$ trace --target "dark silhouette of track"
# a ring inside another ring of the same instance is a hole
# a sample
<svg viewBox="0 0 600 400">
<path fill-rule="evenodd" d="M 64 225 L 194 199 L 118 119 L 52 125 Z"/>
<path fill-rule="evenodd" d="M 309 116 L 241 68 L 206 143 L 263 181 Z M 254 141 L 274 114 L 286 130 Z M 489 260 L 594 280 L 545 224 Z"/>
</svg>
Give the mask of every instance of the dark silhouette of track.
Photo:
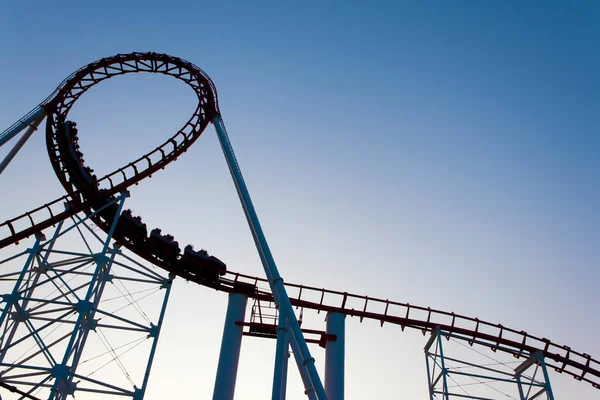
<svg viewBox="0 0 600 400">
<path fill-rule="evenodd" d="M 173 162 L 192 145 L 214 118 L 220 114 L 215 86 L 207 75 L 193 64 L 178 58 L 156 53 L 131 53 L 102 59 L 86 66 L 69 76 L 42 104 L 47 115 L 46 139 L 49 156 L 56 175 L 67 192 L 66 196 L 0 224 L 0 248 L 5 247 L 83 211 L 90 214 L 97 225 L 107 232 L 117 214 L 116 195 Z M 170 75 L 187 83 L 197 94 L 199 104 L 189 121 L 174 135 L 151 152 L 99 179 L 95 177 L 91 168 L 85 164 L 83 152 L 79 149 L 76 125 L 67 120 L 68 112 L 77 99 L 92 86 L 110 77 L 136 72 L 146 72 Z M 324 289 L 285 283 L 292 305 L 316 310 L 338 312 L 364 319 L 378 320 L 381 325 L 389 323 L 420 330 L 425 334 L 437 329 L 458 335 L 469 343 L 488 347 L 494 351 L 503 351 L 519 357 L 542 351 L 549 366 L 600 389 L 600 363 L 589 355 L 518 330 L 457 314 L 397 302 Z M 128 249 L 152 263 L 188 280 L 226 292 L 243 292 L 255 299 L 275 301 L 266 279 L 225 271 L 225 265 L 215 258 L 187 247 L 182 251 L 176 239 L 157 230 L 148 231 L 140 218 L 126 211 L 119 217 L 113 237 Z"/>
</svg>

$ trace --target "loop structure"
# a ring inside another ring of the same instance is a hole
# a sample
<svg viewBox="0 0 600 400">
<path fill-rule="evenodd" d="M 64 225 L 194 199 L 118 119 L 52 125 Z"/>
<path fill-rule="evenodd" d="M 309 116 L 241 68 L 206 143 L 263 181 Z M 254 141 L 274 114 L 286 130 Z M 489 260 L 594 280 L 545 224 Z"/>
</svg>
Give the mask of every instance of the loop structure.
<svg viewBox="0 0 600 400">
<path fill-rule="evenodd" d="M 79 97 L 93 86 L 112 77 L 133 73 L 154 73 L 172 76 L 184 82 L 194 90 L 198 99 L 198 104 L 193 114 L 180 130 L 152 151 L 99 179 L 97 184 L 104 189 L 102 195 L 106 197 L 122 191 L 166 166 L 189 148 L 202 133 L 215 116 L 220 115 L 218 105 L 216 88 L 206 73 L 194 64 L 176 57 L 152 52 L 144 53 L 135 52 L 101 59 L 74 72 L 62 82 L 52 94 L 41 103 L 47 115 L 46 136 L 47 150 L 55 173 L 68 194 L 62 197 L 17 217 L 0 224 L 0 248 L 5 247 L 74 215 L 85 208 L 85 202 L 81 199 L 74 182 L 69 177 L 69 170 L 61 157 L 59 142 L 61 133 L 59 128 L 67 119 L 68 113 Z M 71 205 L 68 210 L 61 209 L 64 203 Z"/>
<path fill-rule="evenodd" d="M 67 191 L 72 194 L 74 189 L 68 178 L 68 169 L 62 161 L 58 143 L 60 132 L 59 125 L 67 120 L 69 111 L 82 94 L 100 82 L 113 77 L 133 73 L 154 73 L 172 76 L 186 83 L 196 94 L 198 103 L 194 113 L 179 131 L 152 151 L 143 155 L 127 165 L 99 179 L 99 186 L 106 185 L 107 194 L 114 194 L 141 180 L 170 163 L 189 148 L 218 113 L 216 88 L 206 73 L 190 62 L 164 54 L 148 53 L 131 53 L 101 59 L 82 68 L 73 74 L 59 86 L 54 96 L 44 104 L 47 115 L 46 141 L 48 153 L 53 167 L 57 176 Z"/>
</svg>

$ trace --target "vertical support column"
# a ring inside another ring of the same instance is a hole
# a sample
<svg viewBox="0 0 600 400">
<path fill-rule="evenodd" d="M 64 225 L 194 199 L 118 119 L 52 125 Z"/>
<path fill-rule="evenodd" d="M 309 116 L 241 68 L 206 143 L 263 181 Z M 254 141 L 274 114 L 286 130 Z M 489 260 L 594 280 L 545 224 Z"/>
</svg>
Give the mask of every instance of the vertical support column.
<svg viewBox="0 0 600 400">
<path fill-rule="evenodd" d="M 277 332 L 277 339 L 275 361 L 272 395 L 272 400 L 285 400 L 286 395 L 287 373 L 287 369 L 289 354 L 289 341 L 287 323 L 287 318 L 284 313 L 280 312 L 279 314 Z"/>
<path fill-rule="evenodd" d="M 247 302 L 247 296 L 242 294 L 232 293 L 229 297 L 226 317 L 224 327 L 215 385 L 213 395 L 213 400 L 232 400 L 234 396 L 235 386 L 240 353 L 243 328 L 235 323 L 239 321 L 243 322 L 245 318 L 245 314 Z"/>
<path fill-rule="evenodd" d="M 336 341 L 326 341 L 325 376 L 325 392 L 329 400 L 344 400 L 345 356 L 345 314 L 329 312 L 327 315 L 326 328 L 327 335 L 336 335 Z"/>
</svg>

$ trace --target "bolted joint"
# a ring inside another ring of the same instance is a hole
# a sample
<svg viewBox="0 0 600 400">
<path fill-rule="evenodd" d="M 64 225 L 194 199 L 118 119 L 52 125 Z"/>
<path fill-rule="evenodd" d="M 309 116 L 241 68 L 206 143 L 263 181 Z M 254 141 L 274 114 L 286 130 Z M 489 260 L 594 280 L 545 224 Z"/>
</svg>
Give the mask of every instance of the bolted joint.
<svg viewBox="0 0 600 400">
<path fill-rule="evenodd" d="M 280 331 L 283 332 L 287 333 L 288 331 L 287 327 L 283 326 L 278 326 L 276 329 L 276 330 L 279 334 Z"/>
<path fill-rule="evenodd" d="M 56 364 L 51 370 L 51 375 L 56 378 L 59 382 L 57 390 L 59 394 L 73 395 L 77 388 L 76 387 L 77 383 L 72 382 L 68 382 L 68 377 L 71 372 L 71 368 L 64 364 Z"/>
<path fill-rule="evenodd" d="M 87 314 L 83 319 L 82 324 L 82 328 L 88 330 L 96 330 L 98 323 L 98 321 L 100 320 L 91 318 L 89 314 Z"/>
<path fill-rule="evenodd" d="M 80 300 L 76 305 L 75 307 L 78 312 L 84 314 L 90 314 L 93 310 L 93 303 L 89 301 L 84 300 Z"/>
<path fill-rule="evenodd" d="M 46 240 L 46 236 L 41 232 L 38 232 L 34 234 L 36 239 L 40 241 Z"/>
<path fill-rule="evenodd" d="M 315 363 L 315 359 L 311 357 L 307 359 L 302 361 L 303 366 L 308 366 L 306 365 L 310 363 L 313 364 Z"/>
<path fill-rule="evenodd" d="M 51 375 L 56 378 L 59 379 L 66 379 L 70 371 L 70 367 L 64 364 L 57 364 L 52 367 L 51 371 Z"/>
<path fill-rule="evenodd" d="M 29 254 L 37 255 L 38 254 L 41 252 L 42 248 L 41 244 L 38 242 L 39 243 L 35 243 L 34 246 L 26 250 Z M 45 240 L 45 236 L 36 234 L 36 239 L 37 237 L 39 241 Z"/>
<path fill-rule="evenodd" d="M 322 333 L 319 340 L 319 346 L 323 348 L 326 348 L 328 342 L 333 342 L 337 341 L 337 335 Z"/>
<path fill-rule="evenodd" d="M 276 278 L 271 281 L 272 286 L 273 285 L 275 285 L 279 282 L 281 282 L 283 285 L 284 281 L 283 278 L 280 276 Z"/>
<path fill-rule="evenodd" d="M 20 307 L 17 307 L 17 310 L 10 313 L 10 318 L 18 322 L 22 322 L 26 321 L 28 316 L 27 312 Z"/>
<path fill-rule="evenodd" d="M 160 289 L 166 289 L 170 287 L 174 279 L 175 278 L 170 276 L 172 275 L 170 273 L 169 278 L 163 280 L 161 283 Z"/>
<path fill-rule="evenodd" d="M 38 274 L 47 274 L 48 272 L 51 268 L 47 263 L 44 263 L 35 268 L 34 266 L 33 271 L 36 272 Z"/>
<path fill-rule="evenodd" d="M 94 259 L 95 261 L 100 267 L 105 268 L 106 268 L 106 266 L 109 262 L 109 258 L 105 255 L 100 253 L 94 255 Z"/>
<path fill-rule="evenodd" d="M 159 327 L 151 323 L 150 326 L 149 333 L 147 337 L 148 338 L 155 338 L 158 336 L 159 332 Z"/>
<path fill-rule="evenodd" d="M 16 302 L 19 298 L 18 294 L 8 293 L 7 294 L 3 294 L 1 295 L 2 299 L 2 303 L 3 302 L 7 303 L 8 306 L 10 306 Z"/>
<path fill-rule="evenodd" d="M 143 398 L 143 394 L 144 394 L 141 389 L 134 386 L 134 392 L 132 400 L 142 400 Z"/>
</svg>

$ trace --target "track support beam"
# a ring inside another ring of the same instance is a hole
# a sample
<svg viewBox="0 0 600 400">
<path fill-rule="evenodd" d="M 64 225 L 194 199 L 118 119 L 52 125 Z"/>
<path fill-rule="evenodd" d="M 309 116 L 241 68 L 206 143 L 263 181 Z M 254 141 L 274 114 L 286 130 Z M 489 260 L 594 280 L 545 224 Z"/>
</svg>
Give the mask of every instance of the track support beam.
<svg viewBox="0 0 600 400">
<path fill-rule="evenodd" d="M 304 385 L 305 389 L 304 393 L 308 398 L 310 400 L 319 400 L 312 385 L 311 384 L 307 369 L 302 365 L 302 360 L 300 355 L 299 357 L 300 350 L 296 340 L 290 340 L 290 343 L 294 357 Z M 293 331 L 289 333 L 293 336 Z"/>
<path fill-rule="evenodd" d="M 279 313 L 278 321 L 276 350 L 272 396 L 272 400 L 285 400 L 286 395 L 288 360 L 290 356 L 289 351 L 288 318 L 283 313 Z"/>
<path fill-rule="evenodd" d="M 247 296 L 233 292 L 229 297 L 227 310 L 222 339 L 221 347 L 213 396 L 213 400 L 233 400 L 240 353 L 243 329 L 242 325 L 237 325 L 236 322 L 243 322 L 245 318 L 245 314 L 247 302 Z"/>
<path fill-rule="evenodd" d="M 345 314 L 330 312 L 327 314 L 326 329 L 327 335 L 335 335 L 336 341 L 326 341 L 325 373 L 325 390 L 329 400 L 344 400 L 345 357 Z"/>
</svg>

